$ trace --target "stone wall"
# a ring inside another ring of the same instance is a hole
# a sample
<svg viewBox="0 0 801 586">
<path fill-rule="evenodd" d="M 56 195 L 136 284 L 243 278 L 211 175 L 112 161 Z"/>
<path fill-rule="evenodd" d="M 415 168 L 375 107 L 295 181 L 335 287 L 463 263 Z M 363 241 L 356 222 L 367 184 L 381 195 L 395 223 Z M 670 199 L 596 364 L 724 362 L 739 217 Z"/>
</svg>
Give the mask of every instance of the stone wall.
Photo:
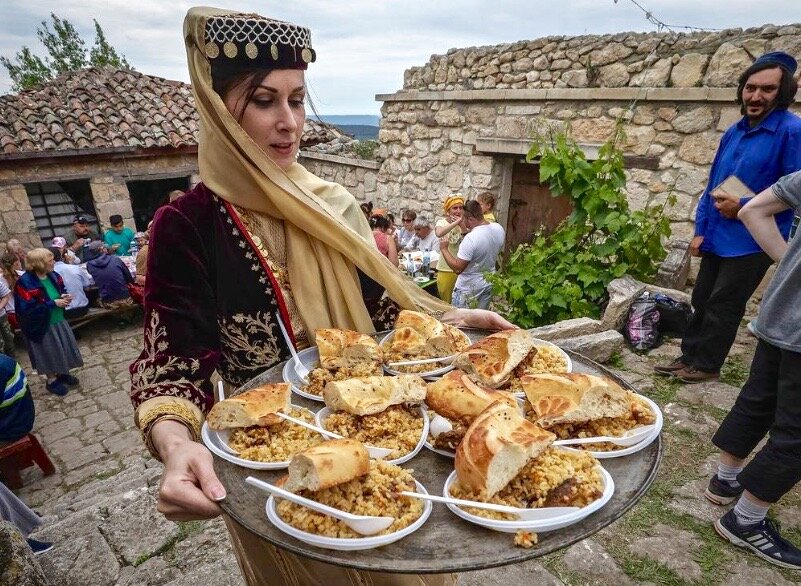
<svg viewBox="0 0 801 586">
<path fill-rule="evenodd" d="M 758 28 L 732 29 L 711 33 L 676 34 L 670 33 L 625 33 L 572 37 L 556 36 L 495 46 L 452 49 L 445 55 L 434 55 L 425 66 L 409 68 L 404 74 L 404 89 L 419 90 L 568 88 L 578 87 L 736 87 L 737 76 L 757 56 L 768 51 L 781 50 L 796 55 L 801 55 L 801 25 L 777 26 L 769 25 Z"/>
<path fill-rule="evenodd" d="M 618 35 L 550 38 L 491 47 L 452 50 L 443 56 L 433 56 L 427 65 L 407 70 L 403 90 L 376 98 L 383 102 L 378 157 L 383 162 L 378 174 L 377 204 L 395 210 L 410 206 L 438 216 L 443 196 L 458 190 L 469 196 L 488 188 L 499 195 L 499 220 L 504 223 L 512 188 L 512 168 L 528 150 L 533 126 L 567 126 L 590 158 L 610 135 L 618 118 L 626 120 L 627 190 L 632 208 L 663 203 L 671 192 L 678 202 L 667 210 L 675 236 L 686 239 L 692 236 L 694 209 L 707 181 L 709 168 L 723 131 L 740 118 L 734 87 L 738 75 L 763 51 L 784 49 L 801 59 L 801 25 L 686 35 L 622 33 Z"/>
<path fill-rule="evenodd" d="M 132 207 L 126 181 L 160 179 L 170 177 L 191 176 L 193 184 L 197 182 L 197 159 L 195 153 L 171 153 L 158 156 L 87 156 L 59 159 L 47 158 L 0 162 L 0 243 L 17 237 L 25 247 L 42 246 L 24 184 L 28 183 L 66 180 L 87 179 L 89 183 L 98 219 L 105 225 L 110 215 L 121 214 L 126 224 L 134 230 Z"/>
<path fill-rule="evenodd" d="M 336 182 L 344 186 L 360 201 L 375 201 L 376 193 L 377 176 L 380 165 L 377 161 L 364 160 L 353 157 L 347 157 L 303 150 L 300 154 L 299 162 L 309 171 L 326 180 Z"/>
</svg>

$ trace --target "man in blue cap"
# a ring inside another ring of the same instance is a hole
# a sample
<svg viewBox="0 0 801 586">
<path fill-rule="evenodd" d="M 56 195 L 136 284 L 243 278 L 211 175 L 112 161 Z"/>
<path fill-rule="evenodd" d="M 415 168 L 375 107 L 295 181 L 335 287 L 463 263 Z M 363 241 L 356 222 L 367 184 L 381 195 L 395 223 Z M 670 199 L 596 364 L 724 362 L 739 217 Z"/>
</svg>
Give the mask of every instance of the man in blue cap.
<svg viewBox="0 0 801 586">
<path fill-rule="evenodd" d="M 735 177 L 753 193 L 760 193 L 780 178 L 801 169 L 801 118 L 787 111 L 798 89 L 793 76 L 797 67 L 796 59 L 784 52 L 770 52 L 760 57 L 739 77 L 736 102 L 741 106 L 742 118 L 724 133 L 710 171 L 709 181 L 696 209 L 695 236 L 690 243 L 690 254 L 703 257 L 692 296 L 694 314 L 682 340 L 682 355 L 671 363 L 655 367 L 656 373 L 673 376 L 686 384 L 716 380 L 736 336 L 747 302 L 761 281 L 772 261 L 737 218 L 737 212 L 752 198 L 731 196 L 717 189 L 725 180 Z M 784 239 L 788 238 L 793 218 L 792 209 L 775 214 L 775 221 Z"/>
</svg>

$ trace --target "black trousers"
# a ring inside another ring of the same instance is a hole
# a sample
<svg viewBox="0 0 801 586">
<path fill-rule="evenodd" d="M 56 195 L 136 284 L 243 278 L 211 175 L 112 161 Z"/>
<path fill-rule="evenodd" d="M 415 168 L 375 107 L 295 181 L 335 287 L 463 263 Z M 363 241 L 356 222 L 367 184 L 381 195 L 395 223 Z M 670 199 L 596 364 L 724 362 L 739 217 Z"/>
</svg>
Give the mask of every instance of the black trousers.
<svg viewBox="0 0 801 586">
<path fill-rule="evenodd" d="M 777 501 L 801 479 L 801 353 L 783 350 L 760 339 L 751 367 L 749 376 L 733 406 L 711 440 L 717 447 L 739 458 L 746 458 L 768 432 L 770 436 L 765 446 L 759 451 L 738 476 L 738 481 L 757 498 L 772 503 Z"/>
<path fill-rule="evenodd" d="M 772 261 L 767 254 L 762 252 L 740 257 L 722 257 L 708 253 L 704 254 L 692 296 L 694 312 L 682 341 L 682 362 L 703 371 L 718 372 L 723 364 L 734 341 L 748 301 L 763 278 Z"/>
</svg>

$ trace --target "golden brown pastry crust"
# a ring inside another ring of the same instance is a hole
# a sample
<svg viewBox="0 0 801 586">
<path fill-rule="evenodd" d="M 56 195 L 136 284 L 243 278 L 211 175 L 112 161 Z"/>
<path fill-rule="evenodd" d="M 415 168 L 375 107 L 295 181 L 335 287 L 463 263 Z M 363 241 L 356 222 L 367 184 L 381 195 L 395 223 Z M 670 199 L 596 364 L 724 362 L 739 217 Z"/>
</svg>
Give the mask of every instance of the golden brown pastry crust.
<svg viewBox="0 0 801 586">
<path fill-rule="evenodd" d="M 365 475 L 370 471 L 369 453 L 362 443 L 356 440 L 345 438 L 329 440 L 301 452 L 293 456 L 289 464 L 287 476 L 280 481 L 284 488 L 292 492 L 296 492 L 303 489 L 311 491 L 315 491 L 331 487 Z"/>
<path fill-rule="evenodd" d="M 514 407 L 517 405 L 515 398 L 509 393 L 480 386 L 469 378 L 467 374 L 458 369 L 448 373 L 440 379 L 427 385 L 426 404 L 437 413 L 445 417 L 469 423 L 493 402 L 501 400 Z"/>
<path fill-rule="evenodd" d="M 380 363 L 382 359 L 382 352 L 377 342 L 369 335 L 350 330 L 330 328 L 332 329 L 315 329 L 315 338 L 319 353 L 321 366 L 328 369 L 347 367 L 362 363 Z"/>
<path fill-rule="evenodd" d="M 405 374 L 391 377 L 377 376 L 356 378 L 328 382 L 324 388 L 323 397 L 327 406 L 336 411 L 345 411 L 352 414 L 361 416 L 375 414 L 383 411 L 390 406 L 404 403 L 419 404 L 425 399 L 426 391 L 425 381 L 418 375 Z"/>
<path fill-rule="evenodd" d="M 526 330 L 505 330 L 491 335 L 473 344 L 458 355 L 454 362 L 455 366 L 463 370 L 481 384 L 493 388 L 498 388 L 507 382 L 513 370 L 535 347 L 534 340 Z"/>
<path fill-rule="evenodd" d="M 242 393 L 219 402 L 214 405 L 207 416 L 207 423 L 212 430 L 219 430 L 236 427 L 264 426 L 273 425 L 283 420 L 273 414 L 278 411 L 287 412 L 290 407 L 291 385 L 287 383 L 277 383 L 262 386 Z"/>
</svg>

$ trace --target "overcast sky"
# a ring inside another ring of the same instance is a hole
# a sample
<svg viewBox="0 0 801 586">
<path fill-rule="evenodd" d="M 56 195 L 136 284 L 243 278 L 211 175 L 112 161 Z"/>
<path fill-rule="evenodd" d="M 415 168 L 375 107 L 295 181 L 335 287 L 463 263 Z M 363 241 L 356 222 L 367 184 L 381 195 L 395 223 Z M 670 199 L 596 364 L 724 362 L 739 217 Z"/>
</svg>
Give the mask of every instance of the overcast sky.
<svg viewBox="0 0 801 586">
<path fill-rule="evenodd" d="M 229 0 L 219 5 L 309 26 L 319 59 L 309 68 L 308 79 L 317 108 L 323 114 L 379 114 L 380 104 L 374 100 L 375 93 L 390 93 L 401 89 L 404 69 L 426 63 L 432 54 L 443 54 L 450 48 L 497 44 L 552 35 L 573 35 L 656 30 L 632 0 L 494 0 L 490 1 L 466 0 L 295 0 L 279 2 Z M 194 2 L 165 0 L 0 0 L 0 55 L 11 57 L 25 44 L 42 57 L 45 53 L 35 34 L 36 26 L 52 12 L 71 21 L 91 46 L 94 35 L 92 19 L 97 18 L 110 41 L 139 72 L 188 82 L 181 30 L 184 13 Z M 796 0 L 636 0 L 664 23 L 709 28 L 749 27 L 765 24 L 787 24 L 801 21 Z M 4 68 L 0 67 L 0 95 L 10 92 L 10 81 Z"/>
</svg>

